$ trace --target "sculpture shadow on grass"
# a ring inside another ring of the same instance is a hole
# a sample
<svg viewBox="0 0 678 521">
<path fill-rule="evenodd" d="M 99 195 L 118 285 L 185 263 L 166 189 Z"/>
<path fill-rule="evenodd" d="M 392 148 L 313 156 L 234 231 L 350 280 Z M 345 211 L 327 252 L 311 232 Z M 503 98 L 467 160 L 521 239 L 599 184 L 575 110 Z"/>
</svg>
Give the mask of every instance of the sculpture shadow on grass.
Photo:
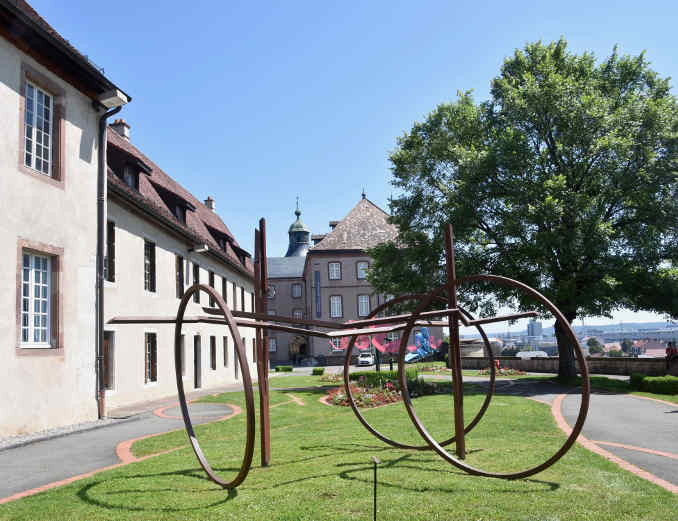
<svg viewBox="0 0 678 521">
<path fill-rule="evenodd" d="M 124 480 L 126 485 L 130 480 L 181 476 L 198 480 L 202 482 L 212 482 L 204 474 L 201 468 L 188 469 L 169 472 L 141 474 L 108 478 L 89 483 L 78 490 L 77 495 L 83 502 L 110 510 L 120 510 L 136 512 L 187 512 L 216 507 L 234 499 L 238 494 L 237 489 L 230 489 L 224 498 L 223 494 L 223 488 L 216 486 L 209 488 L 189 488 L 179 489 L 175 487 L 169 488 L 159 488 L 145 487 L 137 489 L 127 487 L 127 488 L 112 491 L 107 489 L 100 493 L 101 496 L 112 497 L 116 495 L 149 493 L 166 493 L 170 494 L 185 493 L 190 493 L 193 499 L 197 494 L 216 493 L 221 496 L 219 500 L 184 508 L 163 506 L 160 502 L 148 507 L 144 507 L 128 503 L 124 504 L 119 504 L 101 499 L 95 493 L 98 486 L 103 485 L 109 488 L 117 480 Z"/>
</svg>

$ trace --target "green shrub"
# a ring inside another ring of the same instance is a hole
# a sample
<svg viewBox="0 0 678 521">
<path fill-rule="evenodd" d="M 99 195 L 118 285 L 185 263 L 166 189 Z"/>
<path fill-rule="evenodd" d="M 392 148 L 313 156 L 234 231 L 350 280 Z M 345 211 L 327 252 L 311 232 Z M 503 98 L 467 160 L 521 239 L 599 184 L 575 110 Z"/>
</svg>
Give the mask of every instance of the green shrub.
<svg viewBox="0 0 678 521">
<path fill-rule="evenodd" d="M 651 377 L 647 376 L 642 379 L 640 389 L 643 391 L 660 394 L 678 394 L 678 377 L 672 376 L 667 376 Z"/>
<path fill-rule="evenodd" d="M 293 371 L 293 367 L 288 365 L 280 365 L 275 367 L 275 371 L 278 372 L 291 372 Z"/>
<path fill-rule="evenodd" d="M 640 390 L 641 388 L 642 382 L 645 377 L 646 376 L 640 373 L 633 373 L 630 378 L 630 387 L 635 390 Z"/>
<path fill-rule="evenodd" d="M 374 371 L 364 371 L 352 373 L 349 374 L 349 381 L 358 381 L 362 385 L 368 387 L 382 388 L 387 381 L 391 381 L 394 386 L 398 387 L 398 371 L 394 370 L 395 371 L 382 371 L 378 372 Z M 418 371 L 416 367 L 406 368 L 406 380 L 409 381 L 418 380 Z"/>
<path fill-rule="evenodd" d="M 314 367 L 312 371 L 312 375 L 317 376 L 322 376 L 324 373 L 325 368 L 323 367 Z"/>
</svg>

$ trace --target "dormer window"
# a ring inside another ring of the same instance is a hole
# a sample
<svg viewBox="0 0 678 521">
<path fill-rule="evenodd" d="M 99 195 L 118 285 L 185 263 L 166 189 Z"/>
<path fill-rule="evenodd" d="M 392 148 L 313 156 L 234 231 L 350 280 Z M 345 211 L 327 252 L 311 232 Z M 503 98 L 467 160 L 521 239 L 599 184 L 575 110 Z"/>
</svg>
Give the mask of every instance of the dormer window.
<svg viewBox="0 0 678 521">
<path fill-rule="evenodd" d="M 131 165 L 125 165 L 123 170 L 123 174 L 122 178 L 124 182 L 128 187 L 138 190 L 138 173 L 136 173 Z"/>
<path fill-rule="evenodd" d="M 178 220 L 184 224 L 186 224 L 186 210 L 184 206 L 180 204 L 176 204 L 174 207 L 174 214 L 177 219 Z"/>
</svg>

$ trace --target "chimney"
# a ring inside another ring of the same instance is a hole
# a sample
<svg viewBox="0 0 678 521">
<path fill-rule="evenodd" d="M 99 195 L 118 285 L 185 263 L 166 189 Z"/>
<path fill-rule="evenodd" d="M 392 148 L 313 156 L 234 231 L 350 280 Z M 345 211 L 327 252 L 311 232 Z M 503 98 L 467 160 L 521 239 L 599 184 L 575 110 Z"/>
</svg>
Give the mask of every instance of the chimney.
<svg viewBox="0 0 678 521">
<path fill-rule="evenodd" d="M 130 127 L 125 121 L 125 120 L 120 118 L 115 120 L 110 126 L 114 130 L 122 137 L 128 141 L 130 141 Z"/>
<path fill-rule="evenodd" d="M 208 197 L 204 202 L 205 206 L 211 210 L 214 211 L 215 209 L 215 202 L 209 195 Z"/>
</svg>

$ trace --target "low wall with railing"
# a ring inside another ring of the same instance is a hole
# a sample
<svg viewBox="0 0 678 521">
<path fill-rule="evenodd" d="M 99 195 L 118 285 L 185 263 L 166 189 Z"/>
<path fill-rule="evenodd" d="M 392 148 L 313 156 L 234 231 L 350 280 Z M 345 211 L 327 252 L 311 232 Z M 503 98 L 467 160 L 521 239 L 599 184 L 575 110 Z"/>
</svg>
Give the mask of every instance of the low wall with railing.
<svg viewBox="0 0 678 521">
<path fill-rule="evenodd" d="M 587 365 L 591 374 L 604 374 L 627 375 L 638 373 L 651 376 L 665 375 L 666 371 L 666 362 L 664 358 L 641 358 L 619 357 L 587 357 Z M 529 372 L 557 373 L 559 357 L 538 357 L 526 359 L 515 357 L 496 357 L 502 367 L 517 369 Z M 488 358 L 474 357 L 462 357 L 462 369 L 483 369 L 489 366 Z"/>
</svg>

